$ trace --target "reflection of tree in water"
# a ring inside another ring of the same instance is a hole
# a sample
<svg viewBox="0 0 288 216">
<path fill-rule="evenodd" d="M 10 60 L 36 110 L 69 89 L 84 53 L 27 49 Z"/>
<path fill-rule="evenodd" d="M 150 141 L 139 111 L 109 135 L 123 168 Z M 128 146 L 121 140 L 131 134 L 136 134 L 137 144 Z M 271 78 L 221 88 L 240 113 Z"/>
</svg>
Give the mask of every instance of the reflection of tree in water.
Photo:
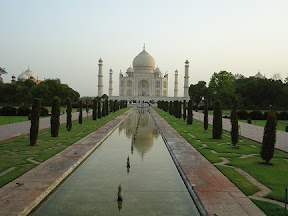
<svg viewBox="0 0 288 216">
<path fill-rule="evenodd" d="M 154 144 L 154 138 L 158 138 L 159 137 L 159 133 L 151 116 L 147 111 L 144 111 L 141 115 L 139 126 L 136 138 L 134 145 L 134 148 L 143 156 L 151 150 Z M 131 142 L 136 130 L 137 124 L 138 119 L 140 114 L 136 111 L 140 111 L 140 109 L 139 109 L 134 112 L 119 126 L 119 130 L 120 132 L 123 130 L 127 137 L 131 138 Z"/>
</svg>

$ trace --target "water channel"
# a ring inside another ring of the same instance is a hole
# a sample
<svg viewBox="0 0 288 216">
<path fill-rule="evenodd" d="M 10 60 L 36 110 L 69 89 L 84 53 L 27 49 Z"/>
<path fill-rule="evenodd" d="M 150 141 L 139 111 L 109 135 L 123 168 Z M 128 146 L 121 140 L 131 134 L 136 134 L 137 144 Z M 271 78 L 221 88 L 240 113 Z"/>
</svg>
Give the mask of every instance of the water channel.
<svg viewBox="0 0 288 216">
<path fill-rule="evenodd" d="M 160 134 L 157 129 L 152 118 L 148 112 L 138 109 L 131 114 L 62 185 L 32 214 L 37 216 L 48 215 L 83 215 L 129 215 L 133 216 L 140 215 L 188 215 L 199 215 L 198 211 L 177 170 Z M 123 202 L 117 202 L 118 185 L 121 184 L 123 193 Z M 126 167 L 128 155 L 130 160 L 130 170 Z"/>
</svg>

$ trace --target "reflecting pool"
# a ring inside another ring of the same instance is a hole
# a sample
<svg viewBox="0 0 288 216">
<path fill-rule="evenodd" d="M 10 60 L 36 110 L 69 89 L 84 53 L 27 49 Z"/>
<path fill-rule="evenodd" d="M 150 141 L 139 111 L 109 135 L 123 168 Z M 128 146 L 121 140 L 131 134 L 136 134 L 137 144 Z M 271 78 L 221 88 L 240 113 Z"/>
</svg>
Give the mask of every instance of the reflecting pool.
<svg viewBox="0 0 288 216">
<path fill-rule="evenodd" d="M 96 150 L 44 203 L 35 211 L 33 215 L 82 215 L 129 215 L 133 216 L 142 215 L 190 215 L 199 215 L 197 210 L 171 158 L 162 138 L 157 129 L 152 118 L 148 112 L 140 109 L 136 109 Z M 122 185 L 123 198 L 123 202 L 117 202 L 118 185 Z M 130 169 L 127 168 L 127 159 L 128 155 L 130 162 Z"/>
</svg>

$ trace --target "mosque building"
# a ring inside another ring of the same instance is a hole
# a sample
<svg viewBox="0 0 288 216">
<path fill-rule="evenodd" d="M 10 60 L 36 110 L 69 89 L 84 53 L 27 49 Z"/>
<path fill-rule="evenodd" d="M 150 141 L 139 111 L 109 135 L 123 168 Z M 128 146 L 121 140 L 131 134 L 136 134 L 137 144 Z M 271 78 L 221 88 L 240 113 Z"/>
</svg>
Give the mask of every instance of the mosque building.
<svg viewBox="0 0 288 216">
<path fill-rule="evenodd" d="M 178 73 L 177 69 L 175 72 L 174 93 L 174 97 L 168 97 L 168 73 L 163 74 L 158 66 L 155 68 L 155 61 L 153 57 L 145 50 L 145 44 L 143 49 L 134 59 L 132 65 L 133 67 L 130 66 L 125 73 L 120 71 L 119 78 L 119 96 L 113 96 L 113 83 L 112 76 L 113 72 L 110 68 L 109 75 L 109 98 L 115 100 L 143 100 L 148 101 L 152 100 L 156 101 L 161 100 L 189 100 L 188 90 L 189 88 L 189 63 L 186 59 L 185 66 L 184 89 L 184 93 L 183 97 L 178 97 Z M 103 93 L 103 61 L 100 57 L 98 65 L 99 65 L 98 82 L 98 96 L 102 97 Z"/>
<path fill-rule="evenodd" d="M 29 67 L 28 68 L 25 72 L 23 72 L 17 77 L 17 81 L 23 81 L 23 82 L 29 79 L 36 83 L 37 84 L 38 84 L 43 80 L 38 80 L 38 78 L 36 74 L 32 71 L 31 71 Z M 12 84 L 16 83 L 16 78 L 13 74 L 11 82 Z"/>
</svg>

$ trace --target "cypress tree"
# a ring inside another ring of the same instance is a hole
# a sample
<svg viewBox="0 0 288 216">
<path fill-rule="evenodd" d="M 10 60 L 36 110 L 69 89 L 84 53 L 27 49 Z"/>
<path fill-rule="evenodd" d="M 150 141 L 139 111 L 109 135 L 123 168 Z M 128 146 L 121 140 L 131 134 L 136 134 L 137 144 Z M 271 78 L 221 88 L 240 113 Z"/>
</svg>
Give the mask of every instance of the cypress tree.
<svg viewBox="0 0 288 216">
<path fill-rule="evenodd" d="M 109 114 L 109 106 L 107 98 L 105 101 L 106 115 L 107 117 Z"/>
<path fill-rule="evenodd" d="M 110 112 L 114 112 L 114 101 L 112 100 L 110 100 L 110 106 L 109 104 L 110 108 Z"/>
<path fill-rule="evenodd" d="M 261 153 L 261 157 L 265 162 L 268 165 L 273 156 L 276 139 L 276 131 L 277 121 L 275 112 L 271 111 L 269 111 L 267 115 L 267 121 L 264 130 L 262 146 Z"/>
<path fill-rule="evenodd" d="M 177 119 L 178 113 L 178 101 L 174 101 L 173 104 L 173 113 L 174 117 L 176 117 Z"/>
<path fill-rule="evenodd" d="M 119 108 L 118 100 L 115 100 L 114 103 L 114 112 L 115 112 L 120 109 Z"/>
<path fill-rule="evenodd" d="M 105 101 L 103 101 L 102 106 L 102 117 L 105 117 L 106 115 L 106 105 Z"/>
<path fill-rule="evenodd" d="M 173 105 L 171 100 L 169 103 L 169 114 L 172 115 L 173 113 Z"/>
<path fill-rule="evenodd" d="M 238 147 L 235 145 L 238 143 L 239 133 L 238 117 L 237 114 L 239 103 L 238 98 L 235 98 L 234 102 L 233 103 L 230 117 L 231 125 L 231 140 L 234 147 L 234 148 Z"/>
<path fill-rule="evenodd" d="M 183 103 L 183 118 L 185 122 L 187 116 L 186 115 L 186 100 L 184 100 Z"/>
<path fill-rule="evenodd" d="M 67 107 L 66 112 L 67 113 L 66 120 L 66 129 L 69 131 L 71 131 L 72 127 L 72 108 L 71 99 L 68 97 L 66 100 L 66 109 Z"/>
<path fill-rule="evenodd" d="M 35 98 L 32 105 L 31 115 L 31 119 L 30 136 L 30 145 L 35 147 L 38 136 L 39 126 L 39 121 L 41 106 L 41 100 L 39 98 Z"/>
<path fill-rule="evenodd" d="M 213 138 L 216 139 L 221 139 L 222 137 L 222 105 L 220 100 L 216 101 L 214 105 L 213 120 Z"/>
<path fill-rule="evenodd" d="M 60 118 L 60 101 L 59 97 L 55 96 L 52 100 L 52 106 L 50 122 L 51 128 L 51 136 L 54 137 L 58 137 L 59 131 L 60 121 L 59 116 Z"/>
<path fill-rule="evenodd" d="M 204 101 L 204 128 L 207 132 L 208 126 L 208 101 L 206 98 Z"/>
<path fill-rule="evenodd" d="M 101 118 L 102 117 L 101 108 L 101 101 L 99 98 L 98 103 L 98 107 L 97 105 L 98 109 L 98 113 L 97 111 L 98 115 L 98 118 Z"/>
<path fill-rule="evenodd" d="M 82 124 L 83 120 L 82 107 L 82 100 L 79 100 L 79 114 L 78 121 L 80 125 Z"/>
<path fill-rule="evenodd" d="M 188 125 L 192 125 L 193 121 L 193 101 L 190 99 L 188 103 L 188 110 L 187 123 Z"/>
<path fill-rule="evenodd" d="M 93 101 L 93 111 L 92 116 L 93 120 L 96 120 L 97 118 L 97 102 L 95 98 Z"/>
<path fill-rule="evenodd" d="M 182 115 L 182 101 L 179 101 L 178 114 L 178 118 L 181 119 Z"/>
</svg>

